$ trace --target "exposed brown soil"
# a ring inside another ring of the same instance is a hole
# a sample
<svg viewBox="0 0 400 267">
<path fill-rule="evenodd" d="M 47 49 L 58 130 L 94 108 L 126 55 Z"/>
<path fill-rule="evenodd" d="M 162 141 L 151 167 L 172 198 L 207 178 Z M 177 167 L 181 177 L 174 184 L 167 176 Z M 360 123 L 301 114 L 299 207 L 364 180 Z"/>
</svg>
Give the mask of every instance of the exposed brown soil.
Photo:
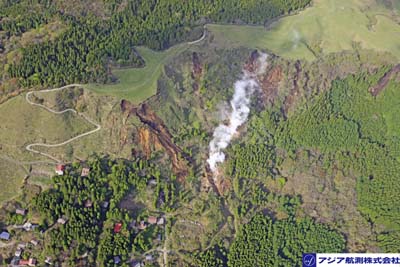
<svg viewBox="0 0 400 267">
<path fill-rule="evenodd" d="M 144 155 L 145 153 L 146 158 L 150 158 L 151 156 L 152 151 L 157 151 L 162 150 L 163 147 L 160 142 L 156 135 L 148 128 L 148 127 L 144 126 L 138 129 L 138 140 L 141 145 L 143 149 Z"/>
<path fill-rule="evenodd" d="M 400 64 L 398 64 L 389 71 L 385 73 L 385 75 L 378 81 L 377 85 L 374 86 L 369 89 L 369 91 L 373 97 L 377 96 L 380 92 L 384 90 L 388 83 L 394 75 L 395 75 L 400 72 Z"/>
<path fill-rule="evenodd" d="M 192 69 L 191 76 L 194 81 L 192 85 L 193 90 L 196 92 L 199 90 L 199 86 L 202 74 L 203 74 L 203 70 L 200 59 L 198 53 L 194 52 L 192 54 Z"/>
<path fill-rule="evenodd" d="M 295 73 L 293 79 L 293 86 L 289 93 L 286 97 L 283 104 L 282 111 L 286 117 L 286 114 L 287 116 L 290 107 L 294 104 L 295 100 L 300 92 L 298 84 L 298 80 L 299 82 L 301 71 L 302 73 L 301 65 L 300 61 L 296 61 L 295 66 Z"/>
<path fill-rule="evenodd" d="M 192 159 L 179 147 L 173 143 L 171 134 L 161 119 L 152 111 L 148 105 L 144 103 L 137 107 L 136 107 L 127 100 L 121 100 L 121 109 L 124 113 L 127 112 L 131 115 L 137 116 L 146 127 L 141 127 L 139 130 L 139 142 L 142 146 L 145 153 L 148 157 L 151 153 L 152 149 L 158 149 L 162 147 L 167 153 L 171 160 L 174 173 L 177 177 L 178 181 L 184 182 L 188 174 L 188 163 L 192 163 Z"/>
<path fill-rule="evenodd" d="M 281 66 L 276 66 L 266 73 L 260 81 L 261 87 L 263 94 L 263 101 L 266 105 L 268 103 L 273 104 L 277 96 L 278 96 L 279 84 L 282 80 L 283 79 L 283 75 Z"/>
<path fill-rule="evenodd" d="M 254 50 L 251 54 L 247 61 L 245 62 L 244 67 L 245 70 L 251 73 L 255 73 L 256 70 L 258 66 L 257 65 L 257 60 L 259 56 L 259 52 L 256 50 Z"/>
</svg>

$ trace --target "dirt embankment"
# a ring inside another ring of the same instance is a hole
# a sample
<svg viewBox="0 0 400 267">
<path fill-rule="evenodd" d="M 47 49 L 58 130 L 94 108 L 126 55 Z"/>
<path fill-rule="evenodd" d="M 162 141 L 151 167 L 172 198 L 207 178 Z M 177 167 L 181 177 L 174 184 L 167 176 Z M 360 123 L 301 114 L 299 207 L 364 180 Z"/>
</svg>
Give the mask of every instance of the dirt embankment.
<svg viewBox="0 0 400 267">
<path fill-rule="evenodd" d="M 279 84 L 282 80 L 283 79 L 283 75 L 281 66 L 276 66 L 271 69 L 264 75 L 260 81 L 261 87 L 263 93 L 262 98 L 264 104 L 273 104 L 275 100 L 278 96 L 279 90 Z"/>
<path fill-rule="evenodd" d="M 189 167 L 188 163 L 192 163 L 192 159 L 179 147 L 173 143 L 171 134 L 163 122 L 151 109 L 146 103 L 142 104 L 138 107 L 136 107 L 127 100 L 122 100 L 121 104 L 121 108 L 124 113 L 128 113 L 128 116 L 131 115 L 137 116 L 145 126 L 139 129 L 139 142 L 143 148 L 145 155 L 149 157 L 153 148 L 158 149 L 163 148 L 171 159 L 173 170 L 179 181 L 183 182 L 187 176 Z"/>
<path fill-rule="evenodd" d="M 192 85 L 193 90 L 196 92 L 199 90 L 199 86 L 203 70 L 200 59 L 198 53 L 194 52 L 192 54 L 192 69 L 191 76 L 194 81 Z"/>
<path fill-rule="evenodd" d="M 295 73 L 293 77 L 293 86 L 289 93 L 286 97 L 283 104 L 282 111 L 285 116 L 287 115 L 290 108 L 294 103 L 300 92 L 299 86 L 298 84 L 302 70 L 300 61 L 296 61 L 295 65 Z"/>
<path fill-rule="evenodd" d="M 394 75 L 395 75 L 400 72 L 400 64 L 398 64 L 389 71 L 385 73 L 385 75 L 378 81 L 377 85 L 374 86 L 369 89 L 369 93 L 370 92 L 372 96 L 376 97 L 380 92 L 384 90 L 388 83 Z"/>
</svg>

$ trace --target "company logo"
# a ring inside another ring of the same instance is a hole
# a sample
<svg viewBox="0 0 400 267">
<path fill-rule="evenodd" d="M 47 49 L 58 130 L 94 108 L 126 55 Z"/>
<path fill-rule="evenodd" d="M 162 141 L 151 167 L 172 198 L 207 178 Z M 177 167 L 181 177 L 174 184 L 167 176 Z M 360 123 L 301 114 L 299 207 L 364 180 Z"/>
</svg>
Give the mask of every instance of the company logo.
<svg viewBox="0 0 400 267">
<path fill-rule="evenodd" d="M 304 253 L 302 259 L 303 267 L 316 267 L 316 254 L 314 253 L 306 253 L 305 255 Z"/>
</svg>

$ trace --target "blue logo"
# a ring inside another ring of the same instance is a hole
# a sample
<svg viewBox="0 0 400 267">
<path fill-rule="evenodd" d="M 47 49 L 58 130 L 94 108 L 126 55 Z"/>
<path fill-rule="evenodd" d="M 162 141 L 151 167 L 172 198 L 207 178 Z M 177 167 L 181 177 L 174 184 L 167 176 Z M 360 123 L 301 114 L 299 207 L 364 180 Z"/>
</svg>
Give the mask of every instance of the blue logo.
<svg viewBox="0 0 400 267">
<path fill-rule="evenodd" d="M 303 267 L 316 267 L 317 262 L 316 258 L 316 254 L 314 253 L 305 253 L 307 254 L 303 254 L 302 261 Z"/>
</svg>

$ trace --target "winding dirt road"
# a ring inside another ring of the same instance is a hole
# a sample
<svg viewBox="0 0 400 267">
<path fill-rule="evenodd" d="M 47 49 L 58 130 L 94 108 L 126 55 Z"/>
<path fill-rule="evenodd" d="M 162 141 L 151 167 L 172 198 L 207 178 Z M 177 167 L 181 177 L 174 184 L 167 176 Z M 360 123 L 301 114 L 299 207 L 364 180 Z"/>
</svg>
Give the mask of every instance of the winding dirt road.
<svg viewBox="0 0 400 267">
<path fill-rule="evenodd" d="M 37 91 L 32 91 L 27 93 L 25 98 L 28 103 L 32 105 L 40 107 L 54 114 L 62 114 L 67 112 L 71 112 L 76 114 L 82 117 L 91 124 L 95 126 L 96 129 L 86 132 L 71 138 L 63 142 L 55 144 L 36 143 L 30 144 L 26 146 L 26 150 L 44 156 L 53 160 L 57 162 L 61 162 L 60 160 L 46 153 L 33 149 L 33 147 L 59 147 L 86 136 L 93 134 L 101 129 L 101 125 L 96 123 L 88 117 L 83 113 L 80 113 L 73 109 L 66 109 L 61 111 L 57 111 L 47 107 L 41 104 L 35 103 L 30 100 L 30 95 L 34 93 L 42 93 L 58 91 L 75 87 L 84 87 L 80 84 L 71 84 L 69 85 L 57 88 Z"/>
</svg>

